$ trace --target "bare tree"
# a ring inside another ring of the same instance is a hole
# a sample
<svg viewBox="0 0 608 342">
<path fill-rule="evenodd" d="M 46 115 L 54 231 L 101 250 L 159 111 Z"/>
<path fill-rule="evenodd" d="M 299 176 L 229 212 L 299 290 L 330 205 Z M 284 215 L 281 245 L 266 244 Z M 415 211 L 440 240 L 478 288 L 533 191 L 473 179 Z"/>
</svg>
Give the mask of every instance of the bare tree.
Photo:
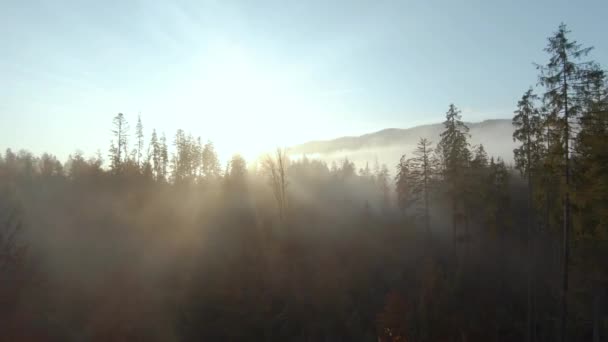
<svg viewBox="0 0 608 342">
<path fill-rule="evenodd" d="M 288 183 L 286 179 L 286 169 L 288 161 L 285 149 L 277 148 L 274 157 L 270 155 L 266 156 L 263 162 L 263 169 L 268 173 L 269 179 L 278 208 L 279 212 L 279 218 L 282 222 L 285 217 L 287 207 L 286 190 Z"/>
</svg>

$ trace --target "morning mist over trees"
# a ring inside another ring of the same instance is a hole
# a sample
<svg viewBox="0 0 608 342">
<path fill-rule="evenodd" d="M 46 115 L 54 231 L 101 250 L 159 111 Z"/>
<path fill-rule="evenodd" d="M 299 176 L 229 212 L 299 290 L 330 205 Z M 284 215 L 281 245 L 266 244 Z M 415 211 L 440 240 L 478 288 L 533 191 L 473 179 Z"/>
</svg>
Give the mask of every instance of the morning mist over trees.
<svg viewBox="0 0 608 342">
<path fill-rule="evenodd" d="M 0 60 L 0 69 L 6 74 L 0 109 L 0 341 L 461 341 L 608 341 L 608 47 L 605 43 L 607 5 L 601 2 L 579 5 L 556 2 L 522 4 L 451 4 L 291 3 L 264 4 L 204 2 L 87 5 L 26 2 L 0 5 L 7 52 Z"/>
</svg>

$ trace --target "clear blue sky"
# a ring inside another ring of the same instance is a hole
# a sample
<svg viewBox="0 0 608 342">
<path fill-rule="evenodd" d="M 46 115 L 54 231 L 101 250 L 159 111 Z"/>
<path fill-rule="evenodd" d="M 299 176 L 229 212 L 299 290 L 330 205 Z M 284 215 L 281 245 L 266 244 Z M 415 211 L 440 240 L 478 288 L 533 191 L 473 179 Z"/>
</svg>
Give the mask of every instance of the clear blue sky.
<svg viewBox="0 0 608 342">
<path fill-rule="evenodd" d="M 533 62 L 545 62 L 545 39 L 563 20 L 573 31 L 572 37 L 584 44 L 596 46 L 591 56 L 605 67 L 608 62 L 607 0 L 555 1 L 451 1 L 321 1 L 160 1 L 6 0 L 0 3 L 0 148 L 25 148 L 37 153 L 49 151 L 63 158 L 78 148 L 91 155 L 98 149 L 106 156 L 109 142 L 112 116 L 124 111 L 133 127 L 140 111 L 148 138 L 151 128 L 166 132 L 171 141 L 177 127 L 214 142 L 223 155 L 241 151 L 247 156 L 275 145 L 288 145 L 309 140 L 364 133 L 388 127 L 403 127 L 441 121 L 450 101 L 461 108 L 467 121 L 509 116 L 522 92 L 537 81 Z"/>
</svg>

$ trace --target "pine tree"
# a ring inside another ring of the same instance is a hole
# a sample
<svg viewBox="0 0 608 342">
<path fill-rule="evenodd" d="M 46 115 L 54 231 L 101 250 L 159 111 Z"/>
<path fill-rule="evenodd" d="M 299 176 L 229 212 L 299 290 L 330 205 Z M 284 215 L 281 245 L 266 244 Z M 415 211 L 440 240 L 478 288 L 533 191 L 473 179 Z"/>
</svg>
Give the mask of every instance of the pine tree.
<svg viewBox="0 0 608 342">
<path fill-rule="evenodd" d="M 545 230 L 549 231 L 553 231 L 555 227 L 559 227 L 562 223 L 563 215 L 559 202 L 561 197 L 564 159 L 564 147 L 562 139 L 563 123 L 557 115 L 555 110 L 550 109 L 546 100 L 542 99 L 543 104 L 540 109 L 542 120 L 542 134 L 539 140 L 543 141 L 544 156 L 541 163 L 539 175 L 536 180 L 534 188 L 539 190 L 533 193 L 537 208 L 542 209 L 543 225 Z"/>
<path fill-rule="evenodd" d="M 171 162 L 172 174 L 171 176 L 173 183 L 179 183 L 183 180 L 184 176 L 184 169 L 183 165 L 184 160 L 183 156 L 185 136 L 184 130 L 178 129 L 175 136 L 173 144 L 175 148 L 175 152 L 171 158 Z"/>
<path fill-rule="evenodd" d="M 221 168 L 218 157 L 213 144 L 210 140 L 204 146 L 202 152 L 202 170 L 203 176 L 207 179 L 216 179 L 220 176 L 221 172 Z"/>
<path fill-rule="evenodd" d="M 601 304 L 604 290 L 608 281 L 606 274 L 605 252 L 608 248 L 608 89 L 606 74 L 598 65 L 593 64 L 584 74 L 585 84 L 582 94 L 581 105 L 581 115 L 577 126 L 580 130 L 575 140 L 573 156 L 573 212 L 573 225 L 579 253 L 584 253 L 581 272 L 585 274 L 588 280 L 590 294 L 593 299 L 594 308 L 592 321 L 593 331 L 593 341 L 600 341 L 601 321 Z"/>
<path fill-rule="evenodd" d="M 447 186 L 448 195 L 451 201 L 452 211 L 452 219 L 453 239 L 456 243 L 457 233 L 457 225 L 464 222 L 466 213 L 466 206 L 458 199 L 464 197 L 466 188 L 465 177 L 470 157 L 468 138 L 468 127 L 461 120 L 460 111 L 452 104 L 450 104 L 444 123 L 445 130 L 440 135 L 441 139 L 438 145 L 438 151 L 442 166 L 443 179 Z"/>
<path fill-rule="evenodd" d="M 400 209 L 406 214 L 408 208 L 411 206 L 414 201 L 412 187 L 410 183 L 411 178 L 410 173 L 411 166 L 410 161 L 405 155 L 402 155 L 399 162 L 396 167 L 397 172 L 395 178 L 395 187 L 397 198 L 397 204 Z"/>
<path fill-rule="evenodd" d="M 435 174 L 436 170 L 432 157 L 433 149 L 429 140 L 425 138 L 421 138 L 414 153 L 415 157 L 409 160 L 410 168 L 410 182 L 412 189 L 412 194 L 416 201 L 423 200 L 423 213 L 425 229 L 428 235 L 430 236 L 429 194 L 431 183 Z"/>
<path fill-rule="evenodd" d="M 538 170 L 541 158 L 543 158 L 542 123 L 542 119 L 539 110 L 534 106 L 538 98 L 530 89 L 524 93 L 518 104 L 512 122 L 515 129 L 513 136 L 514 141 L 519 141 L 522 145 L 514 150 L 515 166 L 527 180 L 527 243 L 527 257 L 528 261 L 527 270 L 527 319 L 526 340 L 531 341 L 533 323 L 532 300 L 532 276 L 533 270 L 532 265 L 534 261 L 532 257 L 532 240 L 533 210 L 533 173 Z"/>
<path fill-rule="evenodd" d="M 515 129 L 513 135 L 514 141 L 520 142 L 522 145 L 513 150 L 514 154 L 515 166 L 529 181 L 529 188 L 531 193 L 532 187 L 531 181 L 533 171 L 538 167 L 545 153 L 545 149 L 543 135 L 543 119 L 539 110 L 534 106 L 539 97 L 532 93 L 532 89 L 528 89 L 524 94 L 518 104 L 512 122 Z"/>
<path fill-rule="evenodd" d="M 228 189 L 233 190 L 241 190 L 245 188 L 247 171 L 246 161 L 241 155 L 235 154 L 229 162 L 227 166 L 226 174 L 226 178 L 225 178 Z"/>
<path fill-rule="evenodd" d="M 567 311 L 568 275 L 570 252 L 571 208 L 570 192 L 571 182 L 570 142 L 572 138 L 571 121 L 579 115 L 581 110 L 579 94 L 584 88 L 583 76 L 590 65 L 589 62 L 580 62 L 581 58 L 587 55 L 591 48 L 583 48 L 575 41 L 569 40 L 567 36 L 570 32 L 562 22 L 554 35 L 548 38 L 548 44 L 545 50 L 550 56 L 547 65 L 536 65 L 540 71 L 539 83 L 547 89 L 544 96 L 551 114 L 561 125 L 561 140 L 563 147 L 563 168 L 564 172 L 563 205 L 563 249 L 561 299 L 560 338 L 562 342 L 566 340 L 568 310 Z"/>
<path fill-rule="evenodd" d="M 174 144 L 176 151 L 172 159 L 172 178 L 175 183 L 191 183 L 194 181 L 199 162 L 201 158 L 197 148 L 197 144 L 192 135 L 186 135 L 184 131 L 179 128 L 175 137 Z"/>
<path fill-rule="evenodd" d="M 162 173 L 161 159 L 162 155 L 161 146 L 158 140 L 158 137 L 155 129 L 154 128 L 151 138 L 150 142 L 151 156 L 150 155 L 152 169 L 152 173 L 155 180 L 159 180 Z"/>
<path fill-rule="evenodd" d="M 153 167 L 152 162 L 152 153 L 151 148 L 149 145 L 145 157 L 145 159 L 143 159 L 142 166 L 140 167 L 142 175 L 143 175 L 144 179 L 149 180 L 153 180 L 155 179 Z"/>
<path fill-rule="evenodd" d="M 200 136 L 196 138 L 196 143 L 193 147 L 193 159 L 195 164 L 194 167 L 194 174 L 197 179 L 198 182 L 202 181 L 202 155 L 203 147 L 202 142 Z"/>
<path fill-rule="evenodd" d="M 481 169 L 481 170 L 485 169 L 488 165 L 489 161 L 487 153 L 482 143 L 474 147 L 475 148 L 471 162 L 471 168 L 476 169 Z"/>
<path fill-rule="evenodd" d="M 114 127 L 112 131 L 114 138 L 111 143 L 110 152 L 109 157 L 111 161 L 111 169 L 116 174 L 122 172 L 123 164 L 127 161 L 128 157 L 127 153 L 128 149 L 127 143 L 129 126 L 123 113 L 118 113 L 113 120 L 113 125 Z"/>
<path fill-rule="evenodd" d="M 464 178 L 464 193 L 462 199 L 462 203 L 465 210 L 465 217 L 468 225 L 468 219 L 479 218 L 479 215 L 475 215 L 475 213 L 483 211 L 485 204 L 483 199 L 486 194 L 487 189 L 484 182 L 488 175 L 489 159 L 484 147 L 482 143 L 473 147 L 470 160 L 469 167 L 465 169 Z"/>
<path fill-rule="evenodd" d="M 510 223 L 509 212 L 510 203 L 509 190 L 509 172 L 503 160 L 499 158 L 495 161 L 492 156 L 489 165 L 489 173 L 487 179 L 488 194 L 485 198 L 486 206 L 486 225 L 490 230 L 491 234 L 502 239 Z"/>
<path fill-rule="evenodd" d="M 356 169 L 354 163 L 350 161 L 346 156 L 342 161 L 340 166 L 338 170 L 339 178 L 343 181 L 355 176 L 356 172 Z"/>
<path fill-rule="evenodd" d="M 382 206 L 384 210 L 388 210 L 390 207 L 390 196 L 389 175 L 389 171 L 386 165 L 382 164 L 380 171 L 376 176 L 377 181 L 380 187 L 382 195 Z M 352 164 L 352 172 L 354 175 L 354 164 Z"/>
<path fill-rule="evenodd" d="M 165 134 L 163 133 L 160 140 L 160 161 L 161 165 L 159 169 L 160 173 L 158 177 L 160 181 L 166 181 L 167 179 L 167 173 L 169 161 L 169 156 L 167 143 Z"/>
<path fill-rule="evenodd" d="M 48 178 L 52 177 L 63 176 L 63 167 L 56 157 L 45 152 L 41 157 L 39 161 L 39 167 L 41 176 Z M 2 164 L 2 157 L 0 154 L 0 164 Z"/>
<path fill-rule="evenodd" d="M 369 162 L 366 162 L 365 168 L 361 168 L 359 171 L 359 175 L 367 179 L 371 178 L 372 175 L 371 170 L 369 166 Z"/>
<path fill-rule="evenodd" d="M 575 202 L 578 212 L 577 227 L 578 235 L 584 238 L 591 237 L 604 241 L 608 240 L 608 189 L 608 174 L 605 167 L 608 163 L 608 87 L 604 71 L 595 66 L 586 76 L 588 82 L 583 104 L 583 112 L 579 121 L 580 133 L 576 136 L 574 157 L 576 174 L 573 181 L 576 185 Z"/>
<path fill-rule="evenodd" d="M 144 147 L 144 142 L 143 125 L 141 119 L 141 115 L 138 115 L 138 118 L 136 126 L 136 137 L 137 141 L 136 150 L 136 161 L 138 166 L 142 168 L 142 159 Z"/>
</svg>

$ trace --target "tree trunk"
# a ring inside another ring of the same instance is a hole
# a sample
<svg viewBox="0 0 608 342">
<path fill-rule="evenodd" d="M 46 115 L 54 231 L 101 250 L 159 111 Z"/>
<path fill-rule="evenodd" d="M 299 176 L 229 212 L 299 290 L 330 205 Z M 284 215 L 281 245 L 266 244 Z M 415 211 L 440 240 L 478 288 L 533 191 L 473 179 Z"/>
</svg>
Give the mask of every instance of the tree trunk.
<svg viewBox="0 0 608 342">
<path fill-rule="evenodd" d="M 527 242 L 526 246 L 527 264 L 527 316 L 526 342 L 531 342 L 532 324 L 532 297 L 531 293 L 532 285 L 532 268 L 531 266 L 533 261 L 531 255 L 531 237 L 532 215 L 532 189 L 531 166 L 530 143 L 530 138 L 528 132 L 527 143 L 527 179 L 528 183 L 527 204 L 528 209 L 527 218 Z"/>
<path fill-rule="evenodd" d="M 564 129 L 565 161 L 564 169 L 565 173 L 565 187 L 564 210 L 563 235 L 563 250 L 562 273 L 561 315 L 561 341 L 566 342 L 568 306 L 567 302 L 568 282 L 568 269 L 570 248 L 569 244 L 570 216 L 570 198 L 569 194 L 570 176 L 569 153 L 569 124 L 568 101 L 568 87 L 566 79 L 566 71 L 564 66 L 563 70 L 564 78 L 563 86 L 564 92 Z"/>
</svg>

